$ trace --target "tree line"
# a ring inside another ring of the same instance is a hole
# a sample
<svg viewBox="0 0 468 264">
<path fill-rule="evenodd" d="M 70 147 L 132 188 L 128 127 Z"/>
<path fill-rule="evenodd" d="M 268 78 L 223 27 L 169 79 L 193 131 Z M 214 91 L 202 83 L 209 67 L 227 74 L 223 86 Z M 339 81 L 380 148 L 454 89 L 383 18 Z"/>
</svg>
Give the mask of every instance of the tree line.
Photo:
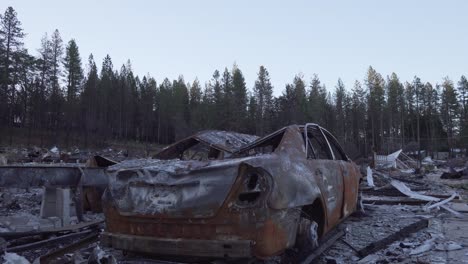
<svg viewBox="0 0 468 264">
<path fill-rule="evenodd" d="M 130 60 L 117 70 L 108 54 L 99 69 L 91 54 L 83 64 L 76 40 L 72 39 L 64 43 L 58 30 L 43 36 L 37 54 L 30 54 L 23 44 L 25 34 L 15 10 L 9 6 L 0 18 L 0 98 L 1 144 L 13 144 L 15 136 L 20 135 L 27 139 L 28 144 L 39 139 L 41 144 L 52 144 L 60 138 L 67 144 L 98 145 L 110 140 L 132 140 L 151 143 L 167 144 L 203 129 L 233 130 L 244 133 L 263 135 L 290 124 L 318 123 L 332 132 L 353 157 L 369 154 L 372 150 L 383 152 L 405 147 L 414 150 L 419 148 L 431 151 L 449 150 L 455 147 L 463 147 L 468 138 L 468 81 L 464 75 L 455 83 L 447 77 L 434 85 L 415 76 L 413 80 L 402 82 L 394 72 L 385 77 L 370 66 L 363 82 L 355 81 L 353 87 L 346 88 L 340 78 L 333 89 L 328 90 L 315 73 L 309 82 L 301 74 L 297 74 L 278 96 L 274 96 L 268 70 L 263 66 L 259 67 L 256 80 L 251 89 L 247 87 L 242 71 L 236 64 L 231 69 L 215 70 L 211 78 L 202 84 L 198 79 L 188 82 L 180 75 L 177 80 L 164 79 L 159 85 L 151 75 L 140 77 L 133 73 Z"/>
</svg>

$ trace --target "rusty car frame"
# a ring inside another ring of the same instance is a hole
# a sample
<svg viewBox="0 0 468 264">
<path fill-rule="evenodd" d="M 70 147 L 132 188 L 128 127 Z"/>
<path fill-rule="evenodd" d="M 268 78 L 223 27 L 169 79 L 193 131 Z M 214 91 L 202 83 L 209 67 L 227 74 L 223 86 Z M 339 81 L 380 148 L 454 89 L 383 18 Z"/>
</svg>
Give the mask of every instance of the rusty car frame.
<svg viewBox="0 0 468 264">
<path fill-rule="evenodd" d="M 264 259 L 277 255 L 292 247 L 311 248 L 322 237 L 356 209 L 360 174 L 358 167 L 348 158 L 332 134 L 318 125 L 309 123 L 305 125 L 293 125 L 285 127 L 240 148 L 227 158 L 219 155 L 204 155 L 203 159 L 185 159 L 181 152 L 167 151 L 153 159 L 124 161 L 108 168 L 109 184 L 103 196 L 103 206 L 106 219 L 106 229 L 101 238 L 102 244 L 126 251 L 173 256 L 248 258 L 253 257 Z M 177 150 L 178 142 L 170 147 Z"/>
</svg>

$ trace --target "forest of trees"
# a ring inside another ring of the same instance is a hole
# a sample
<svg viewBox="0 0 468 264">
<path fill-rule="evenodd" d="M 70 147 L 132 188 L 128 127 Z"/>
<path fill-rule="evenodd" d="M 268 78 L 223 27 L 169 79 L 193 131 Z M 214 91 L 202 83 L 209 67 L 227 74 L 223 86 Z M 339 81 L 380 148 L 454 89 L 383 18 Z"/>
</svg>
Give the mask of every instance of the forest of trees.
<svg viewBox="0 0 468 264">
<path fill-rule="evenodd" d="M 14 139 L 21 135 L 27 144 L 53 144 L 60 138 L 65 145 L 75 144 L 94 146 L 110 140 L 130 140 L 152 143 L 167 144 L 200 130 L 209 129 L 231 130 L 251 134 L 263 135 L 290 124 L 318 123 L 333 132 L 352 157 L 370 153 L 372 149 L 383 153 L 403 147 L 417 149 L 420 141 L 421 148 L 430 151 L 463 147 L 468 138 L 468 82 L 464 75 L 457 82 L 445 77 L 438 85 L 425 82 L 416 76 L 411 80 L 402 82 L 394 72 L 385 77 L 369 66 L 365 79 L 354 83 L 353 87 L 346 87 L 339 78 L 334 89 L 327 89 L 316 74 L 309 82 L 300 74 L 293 77 L 279 96 L 274 96 L 268 70 L 263 66 L 259 67 L 257 79 L 254 84 L 246 84 L 242 71 L 235 64 L 231 69 L 215 70 L 212 76 L 204 83 L 196 79 L 191 82 L 185 81 L 181 74 L 177 80 L 164 79 L 161 84 L 149 75 L 140 77 L 134 75 L 130 61 L 120 67 L 114 67 L 111 57 L 107 55 L 99 68 L 90 54 L 86 61 L 82 61 L 77 41 L 72 39 L 67 42 L 63 41 L 58 30 L 44 35 L 40 42 L 40 47 L 34 54 L 24 48 L 23 41 L 25 34 L 17 15 L 13 7 L 8 7 L 0 19 L 0 145 L 15 144 Z"/>
</svg>

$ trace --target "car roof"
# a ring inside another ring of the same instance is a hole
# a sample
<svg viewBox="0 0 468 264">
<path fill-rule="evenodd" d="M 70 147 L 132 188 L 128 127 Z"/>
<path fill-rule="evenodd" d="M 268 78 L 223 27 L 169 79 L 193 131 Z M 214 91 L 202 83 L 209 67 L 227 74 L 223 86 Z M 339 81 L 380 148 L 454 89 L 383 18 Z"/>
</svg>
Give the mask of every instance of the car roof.
<svg viewBox="0 0 468 264">
<path fill-rule="evenodd" d="M 261 144 L 282 133 L 288 129 L 295 127 L 299 128 L 300 131 L 303 132 L 306 125 L 308 130 L 312 128 L 319 128 L 332 137 L 337 142 L 338 142 L 332 133 L 327 130 L 321 126 L 315 123 L 308 123 L 304 125 L 292 125 L 286 126 L 271 133 L 254 141 L 249 144 L 244 146 L 237 151 L 236 153 L 241 153 L 254 147 Z M 346 157 L 348 159 L 349 159 L 346 154 L 343 150 L 341 146 L 340 145 L 338 146 L 343 153 Z"/>
</svg>

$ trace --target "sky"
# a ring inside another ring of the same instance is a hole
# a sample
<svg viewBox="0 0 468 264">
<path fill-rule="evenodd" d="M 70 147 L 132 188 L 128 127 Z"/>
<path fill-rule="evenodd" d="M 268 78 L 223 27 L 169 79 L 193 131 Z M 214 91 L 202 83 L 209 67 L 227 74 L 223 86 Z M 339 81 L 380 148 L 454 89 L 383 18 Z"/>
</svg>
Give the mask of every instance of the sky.
<svg viewBox="0 0 468 264">
<path fill-rule="evenodd" d="M 27 35 L 24 42 L 31 54 L 36 55 L 43 35 L 58 29 L 65 43 L 73 38 L 77 42 L 84 66 L 91 52 L 99 68 L 105 55 L 110 54 L 115 68 L 119 69 L 129 58 L 135 73 L 141 76 L 150 73 L 160 84 L 164 78 L 175 79 L 182 74 L 186 82 L 191 82 L 197 77 L 203 84 L 210 79 L 215 69 L 223 71 L 226 66 L 230 71 L 235 62 L 242 71 L 249 89 L 253 87 L 260 65 L 264 65 L 270 73 L 275 95 L 280 95 L 286 84 L 291 82 L 296 74 L 302 74 L 308 84 L 315 72 L 330 91 L 334 90 L 338 77 L 342 79 L 347 89 L 351 89 L 356 79 L 362 82 L 370 65 L 385 77 L 393 72 L 397 73 L 401 81 L 412 81 L 416 74 L 423 82 L 440 83 L 446 75 L 457 83 L 461 75 L 468 75 L 468 1 L 406 1 L 397 0 L 389 1 L 277 1 L 273 0 L 265 1 L 188 1 L 120 1 L 82 0 L 78 1 L 48 0 L 1 0 L 0 7 L 2 14 L 9 5 L 15 9 Z"/>
</svg>

